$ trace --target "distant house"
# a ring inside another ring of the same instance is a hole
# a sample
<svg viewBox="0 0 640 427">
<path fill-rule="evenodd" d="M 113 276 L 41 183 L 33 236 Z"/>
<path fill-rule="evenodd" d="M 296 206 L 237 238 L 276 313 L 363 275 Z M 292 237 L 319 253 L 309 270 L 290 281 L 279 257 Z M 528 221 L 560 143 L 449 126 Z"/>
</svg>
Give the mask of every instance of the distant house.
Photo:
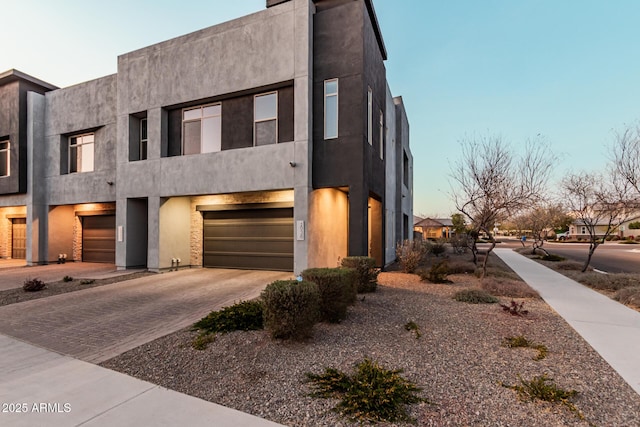
<svg viewBox="0 0 640 427">
<path fill-rule="evenodd" d="M 621 238 L 626 238 L 630 236 L 634 237 L 640 234 L 640 229 L 629 228 L 632 223 L 638 223 L 640 220 L 640 214 L 638 215 L 634 215 L 615 228 L 611 235 L 620 237 Z M 569 238 L 578 239 L 589 239 L 590 236 L 588 226 L 582 219 L 576 219 L 569 227 Z M 595 225 L 594 229 L 596 237 L 604 237 L 609 225 L 606 220 L 602 220 Z"/>
<path fill-rule="evenodd" d="M 440 218 L 434 219 L 430 218 L 426 218 L 414 223 L 414 235 L 420 235 L 424 239 L 431 239 L 450 238 L 453 228 L 453 224 L 451 218 Z"/>
</svg>

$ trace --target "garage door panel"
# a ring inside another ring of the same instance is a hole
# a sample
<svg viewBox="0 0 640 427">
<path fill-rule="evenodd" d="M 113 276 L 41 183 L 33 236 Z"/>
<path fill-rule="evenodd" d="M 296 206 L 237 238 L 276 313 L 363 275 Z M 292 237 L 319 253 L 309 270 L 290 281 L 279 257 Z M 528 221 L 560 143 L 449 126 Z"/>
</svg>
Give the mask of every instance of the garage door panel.
<svg viewBox="0 0 640 427">
<path fill-rule="evenodd" d="M 293 208 L 280 209 L 262 209 L 207 212 L 203 214 L 204 221 L 203 234 L 203 266 L 210 267 L 280 270 L 293 271 Z"/>
<path fill-rule="evenodd" d="M 204 243 L 204 248 L 205 252 L 211 252 L 215 251 L 222 252 L 245 252 L 268 253 L 274 252 L 281 253 L 293 253 L 293 239 L 284 240 L 266 239 L 257 239 L 257 238 L 242 240 L 230 238 L 218 239 L 205 238 Z"/>
<path fill-rule="evenodd" d="M 103 215 L 101 216 L 87 216 L 82 219 L 83 232 L 82 261 L 89 262 L 115 263 L 115 248 L 116 240 L 115 219 L 115 215 Z"/>
</svg>

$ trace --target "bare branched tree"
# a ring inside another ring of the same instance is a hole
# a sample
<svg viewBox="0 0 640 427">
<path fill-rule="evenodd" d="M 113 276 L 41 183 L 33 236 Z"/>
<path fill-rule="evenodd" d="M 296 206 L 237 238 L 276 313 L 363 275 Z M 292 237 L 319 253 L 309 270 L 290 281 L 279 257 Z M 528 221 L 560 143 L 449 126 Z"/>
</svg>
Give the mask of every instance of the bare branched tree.
<svg viewBox="0 0 640 427">
<path fill-rule="evenodd" d="M 516 155 L 499 136 L 489 136 L 476 139 L 470 139 L 462 142 L 463 157 L 452 168 L 451 176 L 457 185 L 452 185 L 452 198 L 458 210 L 469 219 L 471 226 L 475 231 L 485 233 L 492 243 L 483 262 L 483 278 L 486 273 L 487 260 L 496 243 L 492 230 L 496 223 L 540 202 L 543 198 L 554 157 L 550 153 L 549 147 L 543 140 L 527 141 L 523 156 Z"/>
<path fill-rule="evenodd" d="M 636 192 L 636 196 L 640 196 L 640 125 L 628 127 L 622 131 L 616 133 L 614 143 L 612 147 L 612 165 L 616 172 L 622 179 L 626 180 L 629 184 Z"/>
<path fill-rule="evenodd" d="M 569 174 L 563 180 L 562 185 L 564 192 L 564 200 L 568 207 L 576 218 L 576 226 L 585 227 L 589 237 L 589 251 L 581 272 L 586 271 L 590 264 L 593 254 L 600 244 L 604 242 L 607 237 L 618 230 L 619 226 L 631 216 L 635 207 L 630 184 L 625 177 L 620 175 L 617 170 L 612 169 L 606 174 L 587 173 Z"/>
<path fill-rule="evenodd" d="M 539 250 L 548 255 L 548 252 L 543 248 L 545 240 L 551 232 L 557 229 L 566 229 L 573 222 L 573 218 L 567 215 L 565 208 L 558 204 L 548 203 L 537 205 L 513 218 L 512 222 L 522 229 L 530 230 L 532 237 L 532 254 Z"/>
</svg>

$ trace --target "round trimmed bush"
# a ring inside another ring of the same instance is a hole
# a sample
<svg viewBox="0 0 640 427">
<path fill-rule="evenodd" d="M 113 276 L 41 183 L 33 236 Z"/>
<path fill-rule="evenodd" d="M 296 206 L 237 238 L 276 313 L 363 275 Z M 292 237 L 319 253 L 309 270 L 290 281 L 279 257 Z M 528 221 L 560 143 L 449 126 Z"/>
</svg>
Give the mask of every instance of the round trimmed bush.
<svg viewBox="0 0 640 427">
<path fill-rule="evenodd" d="M 362 293 L 375 292 L 377 285 L 377 278 L 379 271 L 375 266 L 375 261 L 372 257 L 358 256 L 350 256 L 342 259 L 341 264 L 342 267 L 355 269 L 357 276 L 357 292 Z"/>
<path fill-rule="evenodd" d="M 270 283 L 261 294 L 261 298 L 264 304 L 264 321 L 265 327 L 271 334 L 273 338 L 301 340 L 311 337 L 313 325 L 319 320 L 321 296 L 318 285 L 312 282 L 292 280 L 283 280 Z"/>
<path fill-rule="evenodd" d="M 455 294 L 453 298 L 458 301 L 475 304 L 485 303 L 484 304 L 496 303 L 500 300 L 487 292 L 483 290 L 474 288 L 470 288 L 459 291 Z"/>
<path fill-rule="evenodd" d="M 354 275 L 352 269 L 330 268 L 311 268 L 302 272 L 302 278 L 306 281 L 316 283 L 319 289 L 321 298 L 320 305 L 320 320 L 332 323 L 338 323 L 346 317 L 347 310 L 347 306 L 356 300 L 356 295 L 353 281 Z"/>
</svg>

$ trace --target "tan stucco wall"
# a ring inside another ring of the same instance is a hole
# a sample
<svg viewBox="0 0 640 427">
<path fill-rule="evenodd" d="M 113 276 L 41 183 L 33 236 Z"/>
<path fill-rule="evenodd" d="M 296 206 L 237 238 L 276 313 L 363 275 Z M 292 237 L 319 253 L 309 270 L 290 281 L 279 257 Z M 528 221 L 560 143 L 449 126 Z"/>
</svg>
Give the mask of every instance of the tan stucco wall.
<svg viewBox="0 0 640 427">
<path fill-rule="evenodd" d="M 348 252 L 348 201 L 347 194 L 337 189 L 320 189 L 312 191 L 309 198 L 309 221 L 307 231 L 307 237 L 309 241 L 309 267 L 336 267 L 342 258 L 346 257 Z"/>
</svg>

